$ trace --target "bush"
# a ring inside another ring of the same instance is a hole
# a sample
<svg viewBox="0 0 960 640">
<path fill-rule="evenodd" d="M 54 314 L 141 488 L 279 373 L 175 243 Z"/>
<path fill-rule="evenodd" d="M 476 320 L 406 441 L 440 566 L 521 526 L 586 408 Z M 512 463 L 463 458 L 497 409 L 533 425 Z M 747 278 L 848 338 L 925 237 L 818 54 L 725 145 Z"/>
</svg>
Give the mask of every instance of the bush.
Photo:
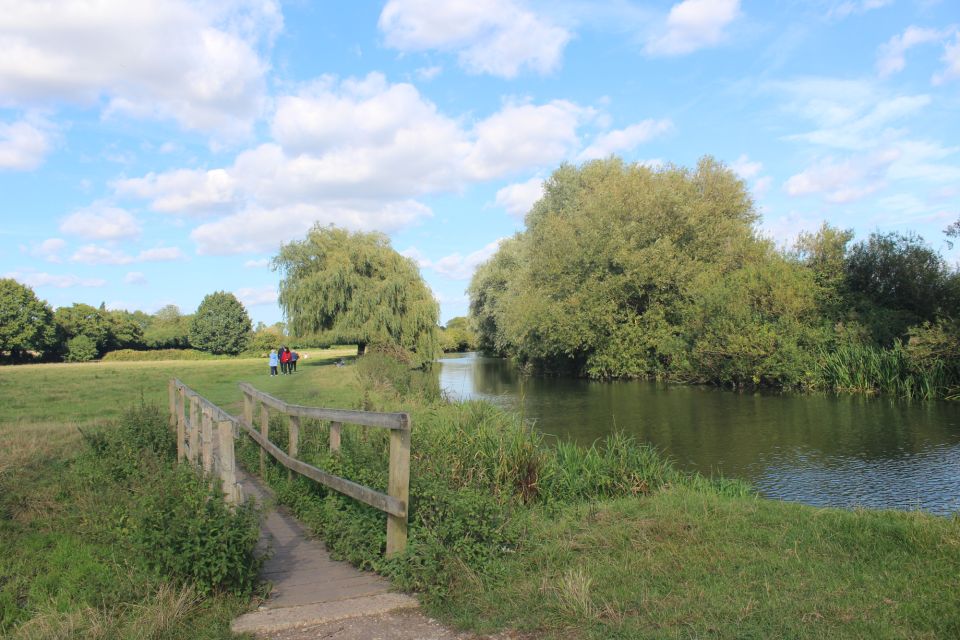
<svg viewBox="0 0 960 640">
<path fill-rule="evenodd" d="M 231 356 L 218 356 L 205 352 L 193 349 L 172 349 L 144 350 L 123 349 L 106 353 L 103 357 L 102 361 L 154 361 L 177 360 L 202 360 L 227 358 Z"/>
<path fill-rule="evenodd" d="M 72 338 L 67 341 L 67 352 L 65 358 L 66 362 L 86 362 L 91 361 L 97 357 L 97 347 L 94 341 L 86 335 L 81 334 Z"/>
</svg>

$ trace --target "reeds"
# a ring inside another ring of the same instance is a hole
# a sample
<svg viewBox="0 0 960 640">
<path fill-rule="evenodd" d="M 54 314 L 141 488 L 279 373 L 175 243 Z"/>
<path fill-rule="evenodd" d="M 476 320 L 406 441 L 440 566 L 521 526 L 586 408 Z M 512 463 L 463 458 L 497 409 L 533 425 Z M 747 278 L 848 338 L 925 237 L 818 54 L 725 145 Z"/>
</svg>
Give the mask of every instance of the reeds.
<svg viewBox="0 0 960 640">
<path fill-rule="evenodd" d="M 925 399 L 948 398 L 955 394 L 960 381 L 957 368 L 939 360 L 921 367 L 912 361 L 907 349 L 898 340 L 890 349 L 858 344 L 843 344 L 831 351 L 821 353 L 818 359 L 822 379 L 825 387 L 833 390 L 869 393 L 883 393 L 906 398 Z"/>
</svg>

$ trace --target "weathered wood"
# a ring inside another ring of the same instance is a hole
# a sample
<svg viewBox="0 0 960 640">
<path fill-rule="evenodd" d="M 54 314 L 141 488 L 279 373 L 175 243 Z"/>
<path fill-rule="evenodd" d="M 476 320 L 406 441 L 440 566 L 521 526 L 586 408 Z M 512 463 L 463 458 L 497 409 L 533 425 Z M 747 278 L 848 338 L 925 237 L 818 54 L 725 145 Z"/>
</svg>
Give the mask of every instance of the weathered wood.
<svg viewBox="0 0 960 640">
<path fill-rule="evenodd" d="M 241 383 L 240 388 L 244 393 L 248 393 L 260 402 L 289 415 L 294 415 L 304 418 L 312 418 L 320 420 L 391 429 L 403 429 L 405 413 L 383 413 L 312 407 L 291 404 L 260 391 L 248 383 Z"/>
<path fill-rule="evenodd" d="M 269 411 L 266 404 L 261 403 L 260 410 L 260 433 L 265 441 L 269 442 Z M 266 459 L 264 450 L 261 447 L 260 456 L 260 474 L 264 479 L 266 476 Z"/>
<path fill-rule="evenodd" d="M 301 425 L 299 416 L 288 416 L 288 427 L 289 431 L 288 436 L 288 453 L 290 457 L 296 459 L 298 455 L 298 450 L 300 427 Z M 292 470 L 288 469 L 288 479 L 292 479 Z"/>
<path fill-rule="evenodd" d="M 406 502 L 402 502 L 393 497 L 331 474 L 301 461 L 293 459 L 251 426 L 241 423 L 241 428 L 249 434 L 263 449 L 284 466 L 335 490 L 380 510 L 401 518 L 406 522 L 407 512 Z"/>
<path fill-rule="evenodd" d="M 331 453 L 340 451 L 341 446 L 341 434 L 342 424 L 339 422 L 331 422 L 329 429 L 329 449 Z"/>
<path fill-rule="evenodd" d="M 212 412 L 209 407 L 204 406 L 202 412 L 201 435 L 201 451 L 202 465 L 205 472 L 209 474 L 213 471 L 213 425 Z"/>
<path fill-rule="evenodd" d="M 185 407 L 186 401 L 184 388 L 179 386 L 177 395 L 178 399 L 177 414 L 177 455 L 178 462 L 182 462 L 186 457 L 186 422 Z"/>
<path fill-rule="evenodd" d="M 176 401 L 177 391 L 175 379 L 170 379 L 168 383 L 168 397 L 169 419 L 169 425 L 172 430 L 176 429 L 177 422 L 176 407 Z"/>
<path fill-rule="evenodd" d="M 190 400 L 190 416 L 188 436 L 189 445 L 188 450 L 188 456 L 190 461 L 195 464 L 198 462 L 200 451 L 200 437 L 199 398 L 195 395 L 191 395 Z"/>
<path fill-rule="evenodd" d="M 388 491 L 389 496 L 406 505 L 409 499 L 409 481 L 411 433 L 409 416 L 403 413 L 404 419 L 404 428 L 391 431 L 390 438 Z M 387 523 L 386 557 L 390 557 L 404 550 L 407 540 L 407 513 L 401 514 L 388 514 Z"/>
<path fill-rule="evenodd" d="M 219 461 L 221 484 L 226 502 L 233 504 L 239 504 L 238 485 L 236 477 L 236 468 L 233 431 L 233 420 L 222 420 L 217 422 L 217 432 L 219 440 Z"/>
<path fill-rule="evenodd" d="M 245 391 L 243 394 L 243 418 L 246 423 L 251 425 L 253 424 L 254 402 L 252 395 Z"/>
</svg>

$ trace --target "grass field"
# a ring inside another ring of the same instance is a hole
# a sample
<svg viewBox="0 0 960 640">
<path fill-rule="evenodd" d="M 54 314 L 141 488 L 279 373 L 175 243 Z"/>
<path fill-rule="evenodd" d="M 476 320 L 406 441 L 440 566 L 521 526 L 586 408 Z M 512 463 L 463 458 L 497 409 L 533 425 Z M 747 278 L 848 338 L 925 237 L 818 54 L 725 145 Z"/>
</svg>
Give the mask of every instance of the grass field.
<svg viewBox="0 0 960 640">
<path fill-rule="evenodd" d="M 820 509 L 750 497 L 723 495 L 706 482 L 671 482 L 637 497 L 579 499 L 537 506 L 504 498 L 499 519 L 519 535 L 507 546 L 463 545 L 472 527 L 500 535 L 475 507 L 494 504 L 475 491 L 462 503 L 463 490 L 431 485 L 445 501 L 432 530 L 448 536 L 441 543 L 416 537 L 431 529 L 412 527 L 413 561 L 434 563 L 417 571 L 445 583 L 432 585 L 427 610 L 449 624 L 480 631 L 511 628 L 531 638 L 960 638 L 960 517 L 942 518 L 914 513 Z M 502 422 L 489 407 L 443 407 L 415 397 L 389 397 L 385 389 L 362 390 L 356 366 L 328 366 L 353 350 L 313 353 L 296 375 L 270 378 L 263 360 L 55 365 L 0 367 L 0 531 L 15 542 L 0 564 L 0 585 L 19 580 L 24 589 L 74 589 L 70 549 L 58 548 L 51 540 L 102 516 L 95 498 L 74 499 L 60 484 L 81 444 L 76 427 L 111 420 L 142 399 L 166 406 L 166 381 L 174 375 L 230 412 L 239 413 L 241 398 L 236 384 L 243 381 L 295 403 L 351 408 L 370 401 L 379 409 L 407 409 L 413 413 L 415 468 L 435 467 L 463 486 L 469 485 L 463 474 L 483 474 L 484 459 L 502 465 L 511 455 L 474 448 L 475 444 L 443 433 L 471 434 L 473 421 L 483 419 L 487 448 Z M 152 582 L 147 594 L 112 616 L 86 603 L 72 607 L 70 597 L 37 609 L 31 621 L 16 632 L 21 637 L 87 637 L 63 632 L 64 627 L 122 629 L 130 638 L 153 623 L 136 618 L 183 609 L 164 637 L 185 638 L 183 620 L 192 619 L 196 637 L 224 638 L 226 625 L 242 604 L 228 598 L 199 601 L 194 594 Z M 362 513 L 356 523 L 342 523 L 352 536 L 382 536 L 380 521 Z M 90 562 L 109 552 L 80 546 Z M 480 565 L 461 555 L 465 549 L 485 554 Z M 436 443 L 417 443 L 417 429 Z M 59 584 L 41 578 L 60 572 Z M 571 483 L 587 471 L 573 473 Z"/>
</svg>

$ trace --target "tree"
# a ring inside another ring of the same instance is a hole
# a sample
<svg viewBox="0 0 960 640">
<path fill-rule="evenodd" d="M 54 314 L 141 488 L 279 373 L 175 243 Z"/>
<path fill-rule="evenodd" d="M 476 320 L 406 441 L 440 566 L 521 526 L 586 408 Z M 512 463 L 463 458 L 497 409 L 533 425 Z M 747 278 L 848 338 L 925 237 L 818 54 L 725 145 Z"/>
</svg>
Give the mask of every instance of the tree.
<svg viewBox="0 0 960 640">
<path fill-rule="evenodd" d="M 75 303 L 69 307 L 59 307 L 54 313 L 54 319 L 61 338 L 61 351 L 66 354 L 67 348 L 67 343 L 70 339 L 80 335 L 90 338 L 94 345 L 98 354 L 102 354 L 108 345 L 111 338 L 112 326 L 107 312 L 83 303 Z"/>
<path fill-rule="evenodd" d="M 232 293 L 220 291 L 205 296 L 193 317 L 190 327 L 190 342 L 195 348 L 217 354 L 237 354 L 245 348 L 251 331 L 252 323 L 244 307 Z"/>
<path fill-rule="evenodd" d="M 438 306 L 414 262 L 396 252 L 382 233 L 352 233 L 340 228 L 315 225 L 304 240 L 283 245 L 272 263 L 282 274 L 279 297 L 291 333 L 303 338 L 319 338 L 325 341 L 358 344 L 358 354 L 363 354 L 368 344 L 380 343 L 414 352 L 418 363 L 424 366 L 432 361 L 438 350 L 436 330 L 439 313 Z"/>
<path fill-rule="evenodd" d="M 9 352 L 12 360 L 16 361 L 22 358 L 26 351 L 46 351 L 55 344 L 55 328 L 52 311 L 46 302 L 39 300 L 30 288 L 12 279 L 0 279 L 0 352 Z"/>
<path fill-rule="evenodd" d="M 143 338 L 147 347 L 152 349 L 175 348 L 187 348 L 191 345 L 189 337 L 192 315 L 182 315 L 177 305 L 170 304 L 161 308 L 151 317 L 151 321 L 143 331 Z"/>
<path fill-rule="evenodd" d="M 68 362 L 87 362 L 96 358 L 98 352 L 95 344 L 93 340 L 84 334 L 79 334 L 66 341 L 66 349 L 65 360 Z"/>
<path fill-rule="evenodd" d="M 589 162 L 580 167 L 562 166 L 544 183 L 544 194 L 526 216 L 526 230 L 501 246 L 494 258 L 477 272 L 470 286 L 471 308 L 481 348 L 504 352 L 545 369 L 599 377 L 658 375 L 689 347 L 683 336 L 683 311 L 696 275 L 707 268 L 719 278 L 767 251 L 752 233 L 757 214 L 741 180 L 712 158 L 703 158 L 693 170 L 671 166 L 653 169 L 612 159 Z"/>
<path fill-rule="evenodd" d="M 794 247 L 794 257 L 812 271 L 818 288 L 818 302 L 824 314 L 829 318 L 838 319 L 844 311 L 845 281 L 845 269 L 848 246 L 854 235 L 851 229 L 843 230 L 824 223 L 816 233 L 800 232 Z"/>
<path fill-rule="evenodd" d="M 476 349 L 476 336 L 471 327 L 469 319 L 465 317 L 454 317 L 447 324 L 440 332 L 440 339 L 441 347 L 444 352 L 464 352 Z"/>
<path fill-rule="evenodd" d="M 910 326 L 933 320 L 951 309 L 954 287 L 951 281 L 952 274 L 944 259 L 915 234 L 904 235 L 892 232 L 887 234 L 874 233 L 865 241 L 858 243 L 851 248 L 845 264 L 845 285 L 857 310 L 871 328 L 875 339 L 880 343 L 889 345 L 896 339 L 905 337 Z"/>
</svg>

